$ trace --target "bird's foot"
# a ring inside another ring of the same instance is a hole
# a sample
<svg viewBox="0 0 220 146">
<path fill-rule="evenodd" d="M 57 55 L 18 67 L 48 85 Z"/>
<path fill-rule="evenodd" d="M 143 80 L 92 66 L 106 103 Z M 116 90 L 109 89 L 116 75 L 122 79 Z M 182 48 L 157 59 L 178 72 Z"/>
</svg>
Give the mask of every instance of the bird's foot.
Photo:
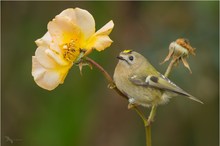
<svg viewBox="0 0 220 146">
<path fill-rule="evenodd" d="M 137 105 L 130 103 L 128 105 L 128 109 L 131 109 L 137 106 Z"/>
<path fill-rule="evenodd" d="M 137 104 L 135 104 L 135 102 L 134 98 L 129 98 L 128 102 L 129 100 L 128 109 L 131 109 L 137 106 Z"/>
</svg>

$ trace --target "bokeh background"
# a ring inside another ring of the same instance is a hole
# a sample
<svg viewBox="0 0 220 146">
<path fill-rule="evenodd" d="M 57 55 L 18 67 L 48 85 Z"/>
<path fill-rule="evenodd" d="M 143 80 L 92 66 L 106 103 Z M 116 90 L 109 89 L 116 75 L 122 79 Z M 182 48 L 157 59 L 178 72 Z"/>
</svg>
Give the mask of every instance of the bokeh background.
<svg viewBox="0 0 220 146">
<path fill-rule="evenodd" d="M 121 50 L 128 49 L 133 49 L 143 54 L 160 72 L 164 73 L 168 64 L 159 65 L 168 53 L 168 47 L 171 42 L 181 37 L 188 38 L 192 46 L 196 48 L 196 57 L 190 56 L 188 61 L 194 74 L 192 74 L 181 64 L 174 69 L 170 77 L 175 83 L 201 100 L 206 104 L 202 105 L 182 97 L 173 98 L 168 104 L 159 107 L 152 128 L 152 138 L 154 146 L 218 146 L 219 116 L 219 96 L 218 92 L 219 88 L 218 82 L 219 62 L 219 1 L 214 2 L 1 2 L 1 118 L 1 142 L 3 146 L 87 146 L 91 145 L 100 146 L 145 146 L 145 133 L 142 121 L 133 110 L 128 110 L 126 101 L 107 87 L 108 83 L 98 70 L 87 67 L 83 68 L 83 76 L 80 75 L 78 67 L 74 66 L 69 73 L 64 84 L 50 92 L 37 87 L 31 75 L 31 57 L 34 53 L 36 48 L 35 40 L 43 36 L 47 29 L 47 23 L 63 10 L 70 7 L 79 7 L 87 10 L 95 17 L 97 30 L 110 20 L 114 20 L 115 26 L 110 36 L 114 42 L 109 48 L 102 52 L 94 52 L 89 56 L 99 63 L 112 75 L 117 61 L 116 57 Z M 150 109 L 144 109 L 147 115 Z"/>
</svg>

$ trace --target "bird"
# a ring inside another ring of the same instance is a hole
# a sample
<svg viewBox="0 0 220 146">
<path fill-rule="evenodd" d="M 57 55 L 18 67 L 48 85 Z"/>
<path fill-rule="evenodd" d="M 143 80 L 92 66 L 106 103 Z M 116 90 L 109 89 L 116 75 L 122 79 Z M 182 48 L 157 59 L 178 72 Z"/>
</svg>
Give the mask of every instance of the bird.
<svg viewBox="0 0 220 146">
<path fill-rule="evenodd" d="M 195 97 L 191 95 L 179 87 L 169 79 L 156 70 L 143 55 L 132 50 L 124 50 L 116 57 L 119 59 L 118 63 L 115 68 L 113 78 L 114 82 L 116 86 L 124 95 L 128 97 L 129 105 L 140 105 L 145 107 L 149 107 L 167 103 L 169 99 L 175 96 L 179 95 L 183 96 L 200 103 L 203 104 L 203 102 Z"/>
</svg>

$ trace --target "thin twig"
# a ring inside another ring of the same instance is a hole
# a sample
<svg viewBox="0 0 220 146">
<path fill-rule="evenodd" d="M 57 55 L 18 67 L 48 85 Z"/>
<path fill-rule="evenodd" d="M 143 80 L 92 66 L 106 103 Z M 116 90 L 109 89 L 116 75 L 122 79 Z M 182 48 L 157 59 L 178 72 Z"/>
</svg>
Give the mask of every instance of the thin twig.
<svg viewBox="0 0 220 146">
<path fill-rule="evenodd" d="M 152 145 L 151 138 L 151 125 L 147 125 L 146 127 L 145 125 L 146 137 L 146 146 L 151 146 Z"/>
<path fill-rule="evenodd" d="M 152 142 L 151 137 L 151 124 L 154 120 L 154 118 L 156 114 L 156 107 L 158 106 L 154 105 L 153 105 L 151 109 L 150 115 L 149 116 L 147 120 L 148 121 L 144 121 L 145 126 L 146 140 L 146 146 L 152 146 L 152 143 L 151 140 Z"/>
<path fill-rule="evenodd" d="M 148 122 L 143 113 L 139 108 L 135 107 L 134 108 L 135 110 L 144 122 L 144 125 L 147 126 L 148 124 Z"/>
<path fill-rule="evenodd" d="M 150 125 L 154 120 L 154 116 L 155 118 L 157 106 L 155 105 L 153 105 L 151 109 L 150 116 L 149 114 L 148 121 L 148 125 Z"/>
</svg>

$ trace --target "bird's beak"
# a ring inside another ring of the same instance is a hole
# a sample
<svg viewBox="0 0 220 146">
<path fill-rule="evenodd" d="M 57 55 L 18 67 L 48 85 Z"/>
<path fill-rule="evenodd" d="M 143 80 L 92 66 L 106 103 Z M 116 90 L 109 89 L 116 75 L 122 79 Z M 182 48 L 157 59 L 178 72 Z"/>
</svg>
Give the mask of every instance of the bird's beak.
<svg viewBox="0 0 220 146">
<path fill-rule="evenodd" d="M 118 59 L 124 61 L 130 65 L 130 64 L 126 59 L 119 55 L 120 56 L 117 56 Z"/>
<path fill-rule="evenodd" d="M 121 60 L 126 60 L 121 56 L 117 56 L 118 59 Z"/>
</svg>

